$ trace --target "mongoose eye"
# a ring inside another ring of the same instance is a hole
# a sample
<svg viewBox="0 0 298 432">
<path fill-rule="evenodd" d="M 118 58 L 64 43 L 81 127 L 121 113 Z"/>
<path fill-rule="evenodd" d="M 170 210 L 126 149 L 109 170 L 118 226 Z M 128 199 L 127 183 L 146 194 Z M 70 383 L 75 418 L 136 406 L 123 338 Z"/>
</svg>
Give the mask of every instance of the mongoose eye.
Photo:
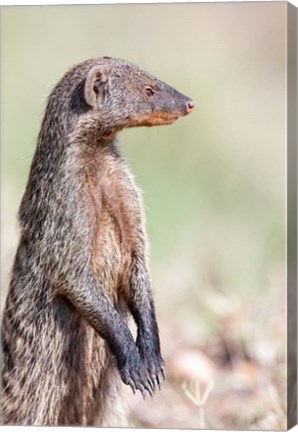
<svg viewBox="0 0 298 432">
<path fill-rule="evenodd" d="M 149 86 L 145 86 L 144 88 L 144 92 L 147 97 L 154 97 L 152 96 L 156 93 L 155 92 L 153 88 Z"/>
</svg>

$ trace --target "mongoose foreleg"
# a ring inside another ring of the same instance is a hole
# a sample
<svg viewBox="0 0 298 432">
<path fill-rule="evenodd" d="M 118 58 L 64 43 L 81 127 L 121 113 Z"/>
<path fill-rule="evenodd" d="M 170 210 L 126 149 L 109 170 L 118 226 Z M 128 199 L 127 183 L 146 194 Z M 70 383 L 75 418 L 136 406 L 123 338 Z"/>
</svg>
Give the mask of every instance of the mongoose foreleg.
<svg viewBox="0 0 298 432">
<path fill-rule="evenodd" d="M 107 295 L 101 290 L 99 285 L 92 272 L 86 272 L 75 284 L 62 293 L 70 300 L 82 317 L 84 317 L 100 336 L 104 338 L 115 357 L 117 362 L 117 366 L 123 382 L 130 385 L 134 392 L 137 388 L 145 396 L 146 390 L 152 395 L 150 375 L 150 371 L 146 369 L 132 335 L 127 325 L 124 320 L 114 307 Z"/>
<path fill-rule="evenodd" d="M 146 369 L 151 378 L 152 389 L 155 390 L 156 386 L 160 387 L 161 380 L 164 379 L 164 363 L 160 351 L 160 343 L 156 318 L 149 274 L 145 260 L 140 257 L 134 256 L 132 262 L 129 283 L 129 294 L 128 305 L 131 312 L 137 325 L 137 337 L 136 344 Z"/>
</svg>

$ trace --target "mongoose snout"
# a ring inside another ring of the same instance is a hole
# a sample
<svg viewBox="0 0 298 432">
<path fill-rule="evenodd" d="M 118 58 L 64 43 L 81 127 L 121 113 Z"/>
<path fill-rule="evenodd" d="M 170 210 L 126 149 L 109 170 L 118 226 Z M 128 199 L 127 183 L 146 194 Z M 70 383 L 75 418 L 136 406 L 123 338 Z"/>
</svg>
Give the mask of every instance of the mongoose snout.
<svg viewBox="0 0 298 432">
<path fill-rule="evenodd" d="M 195 107 L 195 105 L 193 101 L 191 100 L 189 101 L 188 101 L 186 105 L 187 107 L 187 113 L 188 113 L 192 112 Z"/>
<path fill-rule="evenodd" d="M 188 97 L 182 94 L 173 88 L 162 82 L 155 85 L 155 90 L 151 89 L 150 97 L 151 112 L 148 116 L 146 125 L 167 124 L 172 123 L 178 119 L 190 113 L 194 109 L 195 105 L 193 101 Z"/>
</svg>

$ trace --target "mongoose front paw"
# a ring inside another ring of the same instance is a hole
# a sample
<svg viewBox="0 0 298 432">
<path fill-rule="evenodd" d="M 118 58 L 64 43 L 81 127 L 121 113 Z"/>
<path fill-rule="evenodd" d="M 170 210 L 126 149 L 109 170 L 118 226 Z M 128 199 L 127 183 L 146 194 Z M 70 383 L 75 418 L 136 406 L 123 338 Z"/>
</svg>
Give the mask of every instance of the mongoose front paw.
<svg viewBox="0 0 298 432">
<path fill-rule="evenodd" d="M 165 371 L 164 362 L 160 354 L 156 354 L 148 352 L 143 356 L 143 361 L 146 368 L 148 374 L 149 374 L 152 385 L 152 386 L 154 393 L 157 387 L 161 390 L 161 384 L 165 379 Z"/>
<path fill-rule="evenodd" d="M 134 393 L 138 390 L 142 393 L 144 400 L 146 396 L 146 392 L 152 397 L 154 392 L 154 388 L 152 385 L 150 377 L 142 360 L 137 350 L 135 350 L 127 356 L 124 363 L 119 368 L 121 378 L 123 382 L 131 387 Z"/>
<path fill-rule="evenodd" d="M 140 354 L 142 360 L 145 368 L 152 391 L 155 392 L 156 388 L 161 389 L 161 382 L 165 380 L 165 371 L 164 362 L 162 358 L 160 353 L 159 346 L 153 346 L 153 343 L 141 341 L 143 339 L 139 339 L 137 344 Z"/>
</svg>

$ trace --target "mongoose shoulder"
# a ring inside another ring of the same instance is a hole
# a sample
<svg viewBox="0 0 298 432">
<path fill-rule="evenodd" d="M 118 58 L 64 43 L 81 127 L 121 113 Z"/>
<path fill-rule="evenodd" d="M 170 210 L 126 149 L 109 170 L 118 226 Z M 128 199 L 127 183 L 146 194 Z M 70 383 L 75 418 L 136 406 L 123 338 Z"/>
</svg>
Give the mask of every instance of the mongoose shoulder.
<svg viewBox="0 0 298 432">
<path fill-rule="evenodd" d="M 125 426 L 125 415 L 121 405 L 121 380 L 136 390 L 152 395 L 162 380 L 164 372 L 147 259 L 147 245 L 142 202 L 140 194 L 115 142 L 116 133 L 127 127 L 169 124 L 192 111 L 195 106 L 191 100 L 135 65 L 122 60 L 105 57 L 86 61 L 70 69 L 55 87 L 49 97 L 32 164 L 26 189 L 19 209 L 20 240 L 13 267 L 11 281 L 2 322 L 3 379 L 3 420 L 5 424 Z M 127 314 L 133 315 L 137 328 L 137 336 L 135 341 L 127 324 Z"/>
</svg>

